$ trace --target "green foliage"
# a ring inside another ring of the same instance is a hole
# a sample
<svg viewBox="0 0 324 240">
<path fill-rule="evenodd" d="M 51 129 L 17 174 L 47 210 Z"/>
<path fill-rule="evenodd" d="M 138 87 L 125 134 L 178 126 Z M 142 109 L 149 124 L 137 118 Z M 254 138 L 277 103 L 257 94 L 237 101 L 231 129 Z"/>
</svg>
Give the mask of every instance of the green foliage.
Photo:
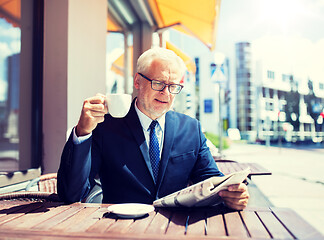
<svg viewBox="0 0 324 240">
<path fill-rule="evenodd" d="M 205 134 L 206 138 L 210 140 L 213 144 L 214 145 L 218 148 L 219 148 L 219 136 L 209 132 L 206 132 Z M 222 143 L 223 143 L 222 145 L 223 149 L 228 149 L 229 147 L 229 142 L 228 142 L 226 137 L 223 136 L 222 139 Z"/>
<path fill-rule="evenodd" d="M 299 124 L 300 106 L 299 107 L 300 99 L 300 94 L 297 92 L 291 91 L 286 93 L 286 99 L 287 103 L 285 107 L 286 119 L 286 121 L 290 123 L 294 126 L 294 130 L 298 131 L 300 123 Z M 296 119 L 292 119 L 292 114 L 294 113 L 296 117 Z"/>
</svg>

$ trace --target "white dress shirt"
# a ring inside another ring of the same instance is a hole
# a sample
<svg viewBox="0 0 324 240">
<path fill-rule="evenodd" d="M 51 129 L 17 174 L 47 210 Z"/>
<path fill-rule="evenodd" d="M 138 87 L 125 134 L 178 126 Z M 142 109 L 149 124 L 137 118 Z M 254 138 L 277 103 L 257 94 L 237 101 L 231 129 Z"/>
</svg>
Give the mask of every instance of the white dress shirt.
<svg viewBox="0 0 324 240">
<path fill-rule="evenodd" d="M 135 109 L 139 118 L 145 138 L 147 145 L 148 146 L 149 146 L 150 136 L 150 131 L 149 127 L 151 123 L 153 120 L 140 111 L 137 107 L 135 102 Z M 165 121 L 165 114 L 162 115 L 162 116 L 157 119 L 158 123 L 155 128 L 157 137 L 159 142 L 160 156 L 161 159 L 164 137 Z"/>
</svg>

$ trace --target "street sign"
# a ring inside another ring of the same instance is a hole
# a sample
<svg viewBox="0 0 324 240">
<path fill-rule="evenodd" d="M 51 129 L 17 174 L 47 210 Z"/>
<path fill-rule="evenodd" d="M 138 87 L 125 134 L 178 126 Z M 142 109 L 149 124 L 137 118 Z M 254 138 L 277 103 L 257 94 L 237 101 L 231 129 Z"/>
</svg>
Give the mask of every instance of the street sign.
<svg viewBox="0 0 324 240">
<path fill-rule="evenodd" d="M 211 99 L 205 99 L 204 102 L 204 112 L 207 113 L 212 113 L 213 111 L 213 100 Z"/>
<path fill-rule="evenodd" d="M 218 83 L 226 81 L 226 77 L 224 73 L 224 69 L 223 65 L 216 65 L 215 69 L 216 70 L 212 71 L 212 76 L 211 78 L 213 83 Z"/>
</svg>

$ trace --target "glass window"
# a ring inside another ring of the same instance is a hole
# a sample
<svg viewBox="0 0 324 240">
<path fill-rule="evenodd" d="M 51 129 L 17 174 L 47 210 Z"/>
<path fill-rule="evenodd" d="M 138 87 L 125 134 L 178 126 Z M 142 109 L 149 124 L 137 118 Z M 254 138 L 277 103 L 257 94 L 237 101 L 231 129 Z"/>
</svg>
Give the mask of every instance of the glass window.
<svg viewBox="0 0 324 240">
<path fill-rule="evenodd" d="M 19 118 L 19 109 L 20 61 L 21 32 L 20 25 L 20 3 L 14 6 L 9 5 L 9 3 L 0 6 L 1 9 L 0 14 L 0 143 L 0 170 L 5 171 L 18 170 L 19 148 L 18 122 Z"/>
<path fill-rule="evenodd" d="M 125 36 L 127 39 L 127 36 L 121 33 L 108 33 L 106 40 L 107 45 L 106 51 L 108 67 L 107 70 L 107 77 L 106 81 L 107 89 L 107 93 L 132 93 L 132 84 L 131 77 L 133 73 L 132 72 L 133 67 L 131 66 L 132 60 L 128 59 L 128 66 L 126 66 L 125 59 Z M 127 54 L 128 58 L 132 57 L 132 47 L 128 47 Z M 128 72 L 127 76 L 125 76 L 125 72 Z M 128 45 L 131 46 L 130 41 L 129 41 Z M 125 71 L 125 67 L 127 67 L 127 71 Z M 132 36 L 128 36 L 129 39 Z"/>
<path fill-rule="evenodd" d="M 323 83 L 319 83 L 319 88 L 320 90 L 324 90 L 324 84 Z"/>
<path fill-rule="evenodd" d="M 268 69 L 267 74 L 268 79 L 270 79 L 274 80 L 275 77 L 275 73 L 273 71 L 269 71 Z"/>
<path fill-rule="evenodd" d="M 35 86 L 31 79 L 38 79 L 35 74 L 33 60 L 33 44 L 33 34 L 35 34 L 33 26 L 33 7 L 38 10 L 38 6 L 40 5 L 40 1 L 32 0 L 12 0 L 10 1 L 2 1 L 0 5 L 0 171 L 8 171 L 23 170 L 32 167 L 32 144 L 37 145 L 32 136 L 31 129 L 35 126 L 32 126 L 33 112 L 36 106 L 31 107 L 32 103 L 32 90 Z M 42 45 L 38 45 L 38 49 L 42 49 Z M 21 162 L 21 156 L 24 156 L 23 159 Z M 41 126 L 39 121 L 37 125 Z M 42 50 L 37 51 L 42 52 Z"/>
</svg>

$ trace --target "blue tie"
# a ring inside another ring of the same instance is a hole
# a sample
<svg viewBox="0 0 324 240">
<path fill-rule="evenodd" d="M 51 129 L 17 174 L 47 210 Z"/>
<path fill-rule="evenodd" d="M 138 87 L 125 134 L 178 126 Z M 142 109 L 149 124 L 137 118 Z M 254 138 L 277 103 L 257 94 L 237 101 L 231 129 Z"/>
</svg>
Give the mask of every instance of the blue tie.
<svg viewBox="0 0 324 240">
<path fill-rule="evenodd" d="M 153 174 L 156 182 L 158 176 L 159 168 L 160 152 L 158 139 L 155 130 L 155 126 L 159 123 L 155 120 L 150 124 L 149 128 L 150 130 L 150 134 L 149 153 L 150 158 Z"/>
</svg>

